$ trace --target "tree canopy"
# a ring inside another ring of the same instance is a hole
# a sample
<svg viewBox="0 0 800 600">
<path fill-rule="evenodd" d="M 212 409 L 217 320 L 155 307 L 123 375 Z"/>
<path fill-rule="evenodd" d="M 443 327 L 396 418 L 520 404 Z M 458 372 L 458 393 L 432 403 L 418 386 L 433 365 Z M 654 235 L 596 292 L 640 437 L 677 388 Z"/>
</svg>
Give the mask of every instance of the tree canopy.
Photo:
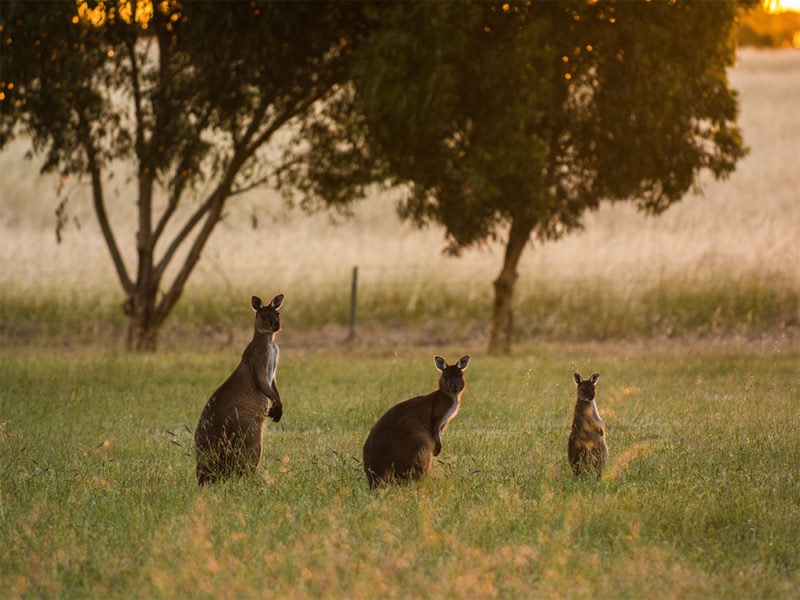
<svg viewBox="0 0 800 600">
<path fill-rule="evenodd" d="M 129 342 L 133 348 L 155 349 L 159 329 L 177 300 L 229 198 L 250 188 L 269 183 L 280 168 L 279 161 L 263 155 L 265 146 L 280 132 L 296 130 L 314 106 L 334 96 L 337 87 L 348 80 L 350 58 L 363 35 L 360 5 L 336 2 L 163 2 L 112 0 L 100 2 L 3 2 L 0 6 L 2 33 L 2 110 L 0 114 L 0 149 L 17 135 L 29 136 L 35 150 L 46 155 L 42 170 L 90 178 L 94 208 L 127 300 L 126 309 L 130 317 Z M 119 234 L 113 231 L 107 214 L 107 173 L 117 161 L 133 161 L 137 191 L 136 265 L 125 264 Z M 197 204 L 181 222 L 178 215 L 191 199 Z M 351 176 L 348 194 L 358 197 L 360 184 Z M 167 268 L 178 261 L 175 278 L 166 279 Z"/>
<path fill-rule="evenodd" d="M 735 92 L 728 87 L 726 69 L 734 62 L 734 28 L 738 7 L 737 2 L 605 2 L 576 0 L 559 2 L 401 3 L 380 10 L 379 22 L 360 53 L 354 68 L 355 93 L 372 149 L 383 160 L 392 182 L 409 184 L 411 191 L 402 205 L 402 213 L 420 223 L 432 222 L 444 226 L 453 252 L 501 235 L 506 239 L 506 254 L 501 272 L 495 283 L 495 302 L 490 350 L 509 351 L 512 328 L 512 297 L 519 257 L 532 235 L 542 240 L 555 238 L 581 226 L 583 212 L 597 208 L 601 201 L 630 201 L 646 212 L 658 214 L 685 195 L 704 168 L 718 178 L 729 174 L 746 151 L 736 121 L 738 106 Z"/>
</svg>

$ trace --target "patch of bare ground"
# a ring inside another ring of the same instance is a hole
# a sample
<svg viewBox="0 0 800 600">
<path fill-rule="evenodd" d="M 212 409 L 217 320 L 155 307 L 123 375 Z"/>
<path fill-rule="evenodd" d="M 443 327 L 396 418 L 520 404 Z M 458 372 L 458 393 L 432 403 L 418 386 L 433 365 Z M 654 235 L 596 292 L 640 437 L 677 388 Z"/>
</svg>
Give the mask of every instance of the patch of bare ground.
<svg viewBox="0 0 800 600">
<path fill-rule="evenodd" d="M 356 354 L 367 353 L 382 356 L 415 349 L 431 349 L 456 348 L 475 353 L 485 352 L 488 339 L 488 324 L 481 322 L 466 324 L 430 320 L 411 324 L 399 322 L 361 324 L 353 337 L 348 326 L 326 324 L 314 330 L 286 328 L 279 333 L 278 340 L 282 351 L 308 353 L 336 351 Z M 748 351 L 766 355 L 774 353 L 800 353 L 800 327 L 794 322 L 783 327 L 767 330 L 701 335 L 690 332 L 679 335 L 665 335 L 592 338 L 576 336 L 539 335 L 516 339 L 511 356 L 525 355 L 533 351 L 558 354 L 558 349 L 569 348 L 574 352 L 596 355 L 611 352 L 622 355 L 637 355 L 646 353 L 677 354 L 689 351 L 698 354 Z M 30 351 L 37 352 L 43 349 L 74 352 L 125 352 L 125 333 L 111 325 L 94 324 L 79 331 L 48 333 L 29 331 L 2 332 L 0 336 L 0 350 Z M 185 323 L 170 323 L 163 329 L 158 351 L 238 352 L 246 346 L 253 334 L 248 326 L 216 325 L 195 326 Z"/>
</svg>

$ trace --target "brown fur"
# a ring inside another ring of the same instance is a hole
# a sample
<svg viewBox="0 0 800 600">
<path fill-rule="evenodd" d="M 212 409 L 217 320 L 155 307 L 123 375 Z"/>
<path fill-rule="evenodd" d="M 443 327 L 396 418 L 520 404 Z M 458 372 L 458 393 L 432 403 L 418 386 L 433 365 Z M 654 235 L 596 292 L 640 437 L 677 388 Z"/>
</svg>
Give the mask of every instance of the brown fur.
<svg viewBox="0 0 800 600">
<path fill-rule="evenodd" d="M 605 426 L 597 410 L 595 402 L 595 385 L 599 378 L 599 374 L 594 374 L 587 380 L 582 380 L 580 374 L 574 373 L 574 380 L 577 385 L 577 397 L 571 429 L 568 441 L 568 456 L 569 462 L 576 476 L 584 474 L 594 474 L 599 480 L 608 457 Z"/>
<path fill-rule="evenodd" d="M 396 404 L 380 417 L 371 430 L 363 447 L 363 463 L 370 488 L 396 480 L 418 480 L 430 470 L 433 457 L 439 455 L 442 448 L 441 435 L 448 423 L 458 411 L 465 384 L 463 373 L 469 363 L 469 355 L 461 357 L 455 365 L 448 365 L 442 357 L 435 356 L 435 365 L 440 372 L 439 389 L 424 396 L 418 396 Z"/>
<path fill-rule="evenodd" d="M 278 295 L 267 305 L 263 305 L 259 297 L 251 297 L 251 306 L 256 313 L 253 338 L 242 354 L 240 363 L 230 376 L 217 388 L 203 409 L 195 433 L 195 445 L 197 462 L 196 475 L 200 486 L 214 482 L 218 479 L 230 475 L 240 476 L 253 472 L 259 463 L 262 451 L 262 438 L 266 417 L 278 422 L 282 414 L 282 405 L 275 378 L 279 353 L 275 338 L 280 328 L 280 316 L 278 311 L 283 301 L 283 295 Z"/>
</svg>

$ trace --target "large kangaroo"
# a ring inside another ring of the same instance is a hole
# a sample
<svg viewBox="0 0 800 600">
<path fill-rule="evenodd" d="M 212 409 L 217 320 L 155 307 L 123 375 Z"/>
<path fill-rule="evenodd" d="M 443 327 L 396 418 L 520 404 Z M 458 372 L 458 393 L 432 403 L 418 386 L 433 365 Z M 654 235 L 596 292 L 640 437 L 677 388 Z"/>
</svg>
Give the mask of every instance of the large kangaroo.
<svg viewBox="0 0 800 600">
<path fill-rule="evenodd" d="M 230 376 L 217 388 L 203 409 L 195 433 L 195 443 L 197 463 L 196 474 L 200 486 L 231 474 L 240 476 L 254 471 L 260 461 L 265 418 L 269 417 L 276 422 L 282 417 L 282 405 L 275 378 L 279 352 L 275 337 L 280 328 L 280 310 L 284 298 L 282 294 L 274 297 L 268 305 L 264 305 L 258 296 L 251 297 L 251 306 L 255 312 L 254 337 L 243 352 L 240 363 Z"/>
<path fill-rule="evenodd" d="M 465 388 L 464 370 L 468 367 L 470 355 L 462 356 L 454 365 L 448 365 L 443 357 L 437 355 L 434 359 L 436 368 L 441 372 L 438 389 L 426 395 L 415 397 L 396 404 L 380 417 L 371 430 L 363 447 L 363 459 L 365 472 L 371 489 L 396 479 L 405 480 L 418 480 L 430 470 L 433 456 L 438 456 L 442 448 L 441 435 L 448 423 L 459 410 L 461 396 Z"/>
<path fill-rule="evenodd" d="M 599 480 L 608 457 L 608 450 L 605 438 L 606 433 L 604 423 L 598 413 L 595 402 L 596 391 L 595 386 L 599 378 L 599 374 L 594 374 L 587 380 L 583 380 L 579 374 L 575 373 L 573 377 L 577 387 L 577 397 L 571 429 L 568 441 L 568 456 L 569 462 L 576 476 L 588 473 L 594 474 Z"/>
</svg>

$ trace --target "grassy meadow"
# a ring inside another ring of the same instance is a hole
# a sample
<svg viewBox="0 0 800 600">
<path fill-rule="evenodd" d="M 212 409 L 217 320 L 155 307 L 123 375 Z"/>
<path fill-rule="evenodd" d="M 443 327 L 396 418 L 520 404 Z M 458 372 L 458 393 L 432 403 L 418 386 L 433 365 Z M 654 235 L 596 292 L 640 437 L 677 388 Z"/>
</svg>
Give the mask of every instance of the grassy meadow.
<svg viewBox="0 0 800 600">
<path fill-rule="evenodd" d="M 727 181 L 710 182 L 656 219 L 619 204 L 586 215 L 586 229 L 557 242 L 531 245 L 523 257 L 516 297 L 516 345 L 510 358 L 485 355 L 494 280 L 502 260 L 502 240 L 453 258 L 442 255 L 442 233 L 398 222 L 389 191 L 366 200 L 349 220 L 289 211 L 271 192 L 253 193 L 232 203 L 163 335 L 161 351 L 151 356 L 125 353 L 121 294 L 94 219 L 87 184 L 40 176 L 18 143 L 0 158 L 0 598 L 644 598 L 793 598 L 800 587 L 800 227 L 800 118 L 800 52 L 743 50 L 729 77 L 741 94 L 741 122 L 751 153 Z M 285 293 L 279 374 L 284 419 L 267 427 L 262 462 L 255 477 L 197 490 L 191 432 L 209 395 L 236 365 L 253 328 L 249 296 Z M 434 389 L 434 353 L 453 359 L 472 354 L 461 411 L 444 433 L 443 450 L 426 481 L 370 494 L 361 465 L 361 447 L 376 418 L 395 402 Z M 611 462 L 602 481 L 574 480 L 566 463 L 566 444 L 575 396 L 572 372 L 600 373 L 597 403 L 608 429 Z M 133 199 L 122 171 L 111 184 L 113 222 L 127 259 L 132 261 L 135 231 Z M 352 266 L 360 267 L 357 342 L 345 347 Z M 66 197 L 69 220 L 56 243 L 54 209 Z"/>
<path fill-rule="evenodd" d="M 262 463 L 254 479 L 226 482 L 199 492 L 194 481 L 190 434 L 206 398 L 238 359 L 229 352 L 171 352 L 159 357 L 41 350 L 3 353 L 0 369 L 3 385 L 0 436 L 0 583 L 5 597 L 200 598 L 407 598 L 680 597 L 791 598 L 800 585 L 800 482 L 800 442 L 798 352 L 781 347 L 732 349 L 713 345 L 606 343 L 532 346 L 507 360 L 473 353 L 462 408 L 445 433 L 442 452 L 426 481 L 370 494 L 360 463 L 361 446 L 373 421 L 393 402 L 432 389 L 437 376 L 429 350 L 419 348 L 391 353 L 286 352 L 278 373 L 285 402 L 284 420 L 268 426 Z M 601 373 L 597 403 L 609 429 L 610 463 L 603 481 L 573 479 L 566 462 L 566 442 L 574 397 L 573 370 Z M 442 349 L 452 361 L 462 349 Z"/>
</svg>

